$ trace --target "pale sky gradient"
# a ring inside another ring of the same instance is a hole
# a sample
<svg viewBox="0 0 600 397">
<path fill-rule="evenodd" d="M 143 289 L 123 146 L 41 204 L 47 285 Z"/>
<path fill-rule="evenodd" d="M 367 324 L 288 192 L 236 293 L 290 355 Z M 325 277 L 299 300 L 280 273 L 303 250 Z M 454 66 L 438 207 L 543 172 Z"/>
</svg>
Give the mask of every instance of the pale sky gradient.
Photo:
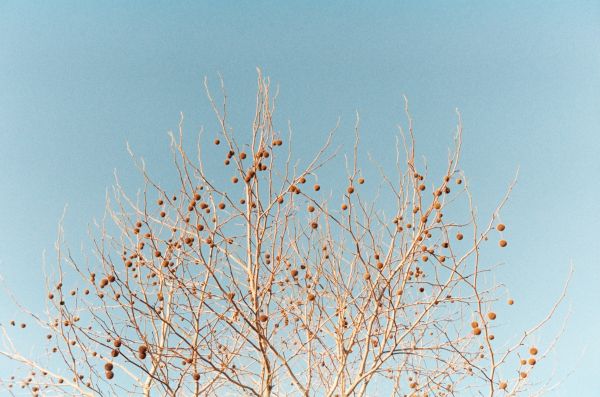
<svg viewBox="0 0 600 397">
<path fill-rule="evenodd" d="M 202 125 L 214 129 L 214 121 L 201 85 L 206 74 L 216 89 L 218 71 L 223 75 L 231 101 L 232 123 L 241 135 L 250 125 L 258 65 L 280 88 L 278 119 L 283 130 L 290 119 L 298 141 L 321 142 L 326 131 L 341 117 L 340 143 L 351 142 L 355 110 L 361 114 L 364 151 L 384 153 L 398 123 L 404 123 L 402 94 L 409 97 L 420 149 L 433 167 L 442 163 L 434 159 L 450 145 L 458 107 L 464 120 L 463 170 L 468 175 L 482 219 L 491 211 L 519 167 L 519 182 L 503 215 L 511 245 L 505 250 L 491 250 L 491 261 L 502 264 L 496 279 L 507 284 L 517 303 L 506 315 L 518 330 L 541 318 L 561 289 L 571 262 L 576 270 L 565 306 L 550 327 L 541 334 L 540 346 L 557 333 L 570 305 L 570 321 L 555 354 L 536 368 L 543 375 L 557 369 L 556 380 L 574 370 L 553 396 L 597 396 L 600 389 L 600 260 L 598 186 L 600 143 L 600 3 L 596 1 L 457 1 L 404 2 L 388 1 L 255 2 L 65 1 L 4 1 L 0 5 L 0 273 L 27 306 L 40 309 L 44 298 L 41 258 L 45 250 L 51 260 L 58 221 L 67 202 L 66 239 L 76 252 L 87 239 L 86 230 L 91 221 L 102 216 L 106 189 L 112 185 L 115 168 L 131 189 L 142 186 L 124 146 L 127 140 L 159 178 L 167 179 L 167 130 L 176 129 L 180 112 L 184 112 L 189 136 L 194 136 Z M 0 307 L 0 323 L 16 317 L 18 310 L 8 303 Z M 309 153 L 317 147 L 308 145 L 297 154 Z M 12 368 L 0 366 L 3 375 Z"/>
</svg>

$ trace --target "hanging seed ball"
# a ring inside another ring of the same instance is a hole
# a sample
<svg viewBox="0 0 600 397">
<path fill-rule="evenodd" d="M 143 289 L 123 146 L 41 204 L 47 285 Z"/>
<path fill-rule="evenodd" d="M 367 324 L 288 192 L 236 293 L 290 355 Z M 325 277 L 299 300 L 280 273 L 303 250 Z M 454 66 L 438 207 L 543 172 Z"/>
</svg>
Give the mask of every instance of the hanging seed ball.
<svg viewBox="0 0 600 397">
<path fill-rule="evenodd" d="M 349 186 L 347 189 L 348 194 L 352 194 L 354 192 L 354 188 L 353 186 Z"/>
<path fill-rule="evenodd" d="M 117 349 L 113 349 L 111 352 L 111 356 L 113 357 L 117 357 L 119 355 L 119 351 Z"/>
<path fill-rule="evenodd" d="M 112 371 L 113 367 L 113 364 L 109 362 L 107 363 L 105 363 L 104 367 L 105 371 Z"/>
<path fill-rule="evenodd" d="M 215 145 L 219 145 L 220 144 L 220 140 L 219 139 L 215 139 L 214 142 Z"/>
<path fill-rule="evenodd" d="M 462 240 L 464 236 L 463 235 L 462 233 L 457 233 L 456 238 L 458 240 Z"/>
<path fill-rule="evenodd" d="M 384 266 L 382 262 L 377 262 L 377 264 L 376 265 L 379 270 L 383 269 Z"/>
<path fill-rule="evenodd" d="M 115 374 L 111 371 L 106 371 L 105 376 L 106 374 L 106 378 L 110 380 L 111 379 L 113 379 L 114 375 Z"/>
<path fill-rule="evenodd" d="M 495 336 L 493 335 L 489 335 L 488 338 L 490 340 L 494 340 L 495 338 Z"/>
<path fill-rule="evenodd" d="M 341 205 L 341 209 L 345 211 L 345 209 L 346 211 L 348 207 L 345 203 Z"/>
<path fill-rule="evenodd" d="M 477 336 L 481 334 L 481 329 L 479 328 L 474 328 L 473 330 L 473 334 Z"/>
<path fill-rule="evenodd" d="M 24 323 L 23 323 L 19 326 L 24 329 L 25 327 L 26 329 L 26 324 Z"/>
<path fill-rule="evenodd" d="M 506 247 L 507 245 L 507 241 L 505 240 L 500 240 L 499 242 L 499 246 L 502 247 Z"/>
<path fill-rule="evenodd" d="M 496 317 L 496 313 L 492 312 L 489 312 L 487 315 L 487 317 L 491 320 L 495 320 L 497 316 Z"/>
<path fill-rule="evenodd" d="M 296 277 L 298 274 L 298 270 L 294 269 L 290 271 L 290 273 L 292 277 Z"/>
<path fill-rule="evenodd" d="M 222 210 L 226 208 L 226 207 L 225 203 L 219 203 L 218 208 Z"/>
<path fill-rule="evenodd" d="M 539 350 L 535 347 L 531 347 L 529 350 L 529 353 L 534 356 L 537 355 L 538 351 Z"/>
<path fill-rule="evenodd" d="M 474 328 L 478 328 L 479 325 L 477 321 L 473 321 L 471 324 L 471 327 Z"/>
<path fill-rule="evenodd" d="M 310 292 L 307 296 L 308 301 L 314 301 L 315 299 L 315 295 L 311 293 Z"/>
<path fill-rule="evenodd" d="M 424 184 L 420 184 L 422 185 L 419 185 L 418 189 L 421 191 L 423 191 L 427 188 L 426 187 Z"/>
<path fill-rule="evenodd" d="M 160 213 L 160 217 L 164 217 L 163 218 L 166 216 L 166 212 L 165 211 L 161 211 Z"/>
<path fill-rule="evenodd" d="M 146 358 L 146 353 L 144 352 L 139 352 L 138 355 L 139 358 L 143 360 Z"/>
<path fill-rule="evenodd" d="M 527 378 L 527 373 L 525 372 L 521 372 L 520 375 L 521 378 L 523 379 Z"/>
<path fill-rule="evenodd" d="M 506 381 L 501 381 L 499 384 L 499 389 L 502 390 L 506 390 L 508 385 Z"/>
<path fill-rule="evenodd" d="M 300 177 L 298 181 L 299 181 L 300 184 L 304 184 L 306 182 L 306 178 L 304 177 Z"/>
<path fill-rule="evenodd" d="M 259 317 L 260 322 L 265 322 L 267 321 L 269 317 L 265 314 L 261 314 Z"/>
<path fill-rule="evenodd" d="M 52 300 L 54 297 L 55 296 L 51 293 L 48 294 L 48 299 Z"/>
<path fill-rule="evenodd" d="M 457 180 L 456 178 L 456 184 L 458 184 L 458 185 L 462 184 L 462 179 L 458 178 Z"/>
<path fill-rule="evenodd" d="M 365 179 L 361 177 L 361 178 L 358 179 L 358 183 L 362 185 L 363 183 L 364 185 Z"/>
<path fill-rule="evenodd" d="M 536 363 L 536 359 L 532 357 L 528 359 L 528 364 L 532 366 L 534 366 Z"/>
<path fill-rule="evenodd" d="M 245 152 L 241 152 L 240 155 L 240 159 L 246 159 L 247 155 Z"/>
<path fill-rule="evenodd" d="M 364 279 L 366 280 L 370 280 L 371 276 L 369 273 L 365 273 L 364 275 Z"/>
<path fill-rule="evenodd" d="M 510 299 L 507 301 L 508 305 L 513 305 L 514 304 L 514 300 L 512 299 Z"/>
<path fill-rule="evenodd" d="M 117 348 L 119 348 L 122 344 L 122 343 L 121 339 L 116 339 L 113 341 L 113 345 Z"/>
<path fill-rule="evenodd" d="M 317 229 L 318 228 L 318 224 L 317 222 L 313 222 L 312 221 L 311 226 L 313 229 Z"/>
<path fill-rule="evenodd" d="M 308 205 L 307 211 L 311 213 L 315 211 L 315 207 L 311 205 L 309 207 Z"/>
<path fill-rule="evenodd" d="M 498 224 L 496 228 L 499 231 L 504 231 L 505 229 L 505 225 L 503 224 Z"/>
<path fill-rule="evenodd" d="M 233 177 L 232 179 L 232 183 L 236 184 L 237 182 L 238 184 L 239 179 L 237 177 Z"/>
<path fill-rule="evenodd" d="M 160 205 L 158 206 L 163 205 L 163 203 L 164 203 L 162 199 L 158 199 L 157 202 L 157 204 Z"/>
<path fill-rule="evenodd" d="M 193 375 L 193 379 L 196 381 L 198 381 L 200 378 L 200 374 L 198 373 L 194 373 Z"/>
<path fill-rule="evenodd" d="M 280 204 L 284 202 L 284 200 L 283 196 L 279 196 L 277 199 L 277 202 Z"/>
</svg>

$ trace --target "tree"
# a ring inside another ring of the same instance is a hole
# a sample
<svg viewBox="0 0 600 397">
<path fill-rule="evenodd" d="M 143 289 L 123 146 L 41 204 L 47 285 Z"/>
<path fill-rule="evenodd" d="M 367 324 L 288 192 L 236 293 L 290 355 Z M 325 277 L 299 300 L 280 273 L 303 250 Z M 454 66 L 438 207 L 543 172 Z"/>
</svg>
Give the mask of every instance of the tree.
<svg viewBox="0 0 600 397">
<path fill-rule="evenodd" d="M 269 82 L 259 72 L 256 111 L 249 140 L 240 143 L 228 125 L 225 90 L 222 107 L 214 100 L 205 81 L 207 93 L 220 126 L 219 137 L 211 143 L 202 142 L 199 148 L 211 145 L 224 154 L 223 174 L 208 176 L 200 151 L 197 159 L 188 156 L 183 144 L 183 122 L 178 135 L 171 134 L 171 147 L 179 179 L 176 191 L 169 191 L 153 181 L 142 162 L 137 162 L 147 184 L 136 200 L 128 196 L 117 181 L 114 202 L 107 206 L 113 225 L 100 224 L 95 242 L 96 259 L 82 265 L 65 250 L 59 237 L 57 275 L 47 293 L 51 309 L 47 316 L 31 314 L 37 326 L 47 329 L 48 356 L 29 357 L 12 346 L 10 327 L 3 327 L 5 347 L 0 353 L 29 371 L 23 379 L 3 379 L 6 390 L 27 389 L 34 394 L 87 395 L 257 395 L 321 395 L 325 396 L 384 395 L 437 396 L 534 394 L 527 384 L 535 365 L 553 345 L 541 352 L 528 341 L 556 310 L 509 345 L 498 343 L 494 335 L 495 310 L 514 303 L 498 301 L 498 285 L 485 282 L 481 275 L 494 270 L 483 265 L 480 253 L 488 241 L 506 248 L 505 227 L 498 218 L 513 185 L 484 226 L 479 225 L 465 178 L 459 168 L 462 126 L 459 115 L 454 147 L 441 178 L 434 177 L 416 163 L 412 120 L 406 105 L 408 129 L 399 133 L 396 170 L 381 173 L 380 181 L 365 180 L 358 163 L 358 123 L 353 155 L 346 170 L 344 191 L 336 191 L 319 182 L 318 172 L 337 154 L 332 148 L 333 129 L 322 147 L 303 168 L 293 163 L 292 148 L 273 125 L 273 105 Z M 458 216 L 466 208 L 467 222 L 447 220 L 447 214 Z"/>
</svg>

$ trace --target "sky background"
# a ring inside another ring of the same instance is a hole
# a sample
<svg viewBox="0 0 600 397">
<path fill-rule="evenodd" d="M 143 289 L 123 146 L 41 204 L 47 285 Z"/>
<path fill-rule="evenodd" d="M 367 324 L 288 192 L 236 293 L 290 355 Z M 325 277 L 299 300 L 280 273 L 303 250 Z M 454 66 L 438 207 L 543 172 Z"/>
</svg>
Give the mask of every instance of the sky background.
<svg viewBox="0 0 600 397">
<path fill-rule="evenodd" d="M 72 1 L 4 1 L 0 1 L 0 274 L 25 304 L 34 309 L 43 308 L 44 293 L 41 263 L 46 250 L 50 268 L 58 222 L 66 203 L 65 237 L 72 249 L 88 243 L 87 230 L 93 219 L 102 217 L 107 189 L 113 185 L 115 168 L 129 190 L 143 186 L 126 150 L 127 141 L 159 180 L 170 180 L 167 131 L 176 129 L 180 112 L 185 114 L 187 135 L 194 138 L 203 124 L 209 136 L 217 128 L 202 87 L 204 75 L 217 90 L 220 71 L 230 96 L 231 122 L 239 136 L 249 131 L 255 96 L 257 66 L 280 88 L 277 116 L 282 129 L 292 122 L 299 158 L 313 152 L 339 117 L 342 121 L 337 143 L 351 144 L 356 110 L 360 113 L 364 153 L 369 152 L 386 161 L 398 124 L 405 123 L 402 94 L 410 101 L 420 153 L 426 156 L 432 168 L 443 165 L 447 147 L 451 146 L 457 107 L 464 121 L 463 171 L 467 174 L 482 220 L 491 212 L 519 168 L 519 181 L 501 219 L 507 224 L 508 249 L 489 249 L 490 262 L 503 264 L 494 277 L 506 284 L 517 303 L 506 314 L 505 326 L 520 330 L 542 318 L 560 292 L 571 263 L 576 268 L 564 307 L 538 339 L 541 346 L 555 336 L 569 310 L 568 326 L 554 354 L 539 366 L 541 375 L 556 371 L 556 380 L 571 373 L 551 396 L 597 396 L 600 389 L 600 296 L 599 189 L 600 159 L 600 3 L 596 1 L 494 1 L 367 2 L 349 1 L 307 2 L 244 2 Z M 16 307 L 3 298 L 0 322 L 19 317 Z M 12 371 L 5 364 L 0 373 Z"/>
</svg>

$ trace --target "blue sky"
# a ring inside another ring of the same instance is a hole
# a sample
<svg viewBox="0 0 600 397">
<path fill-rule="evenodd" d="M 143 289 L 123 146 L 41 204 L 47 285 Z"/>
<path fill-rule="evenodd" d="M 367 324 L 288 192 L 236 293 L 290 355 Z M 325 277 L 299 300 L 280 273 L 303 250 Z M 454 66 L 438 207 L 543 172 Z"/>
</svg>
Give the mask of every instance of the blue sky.
<svg viewBox="0 0 600 397">
<path fill-rule="evenodd" d="M 531 324 L 559 293 L 572 262 L 576 269 L 565 307 L 570 306 L 570 323 L 544 372 L 556 367 L 559 375 L 574 371 L 554 395 L 594 396 L 600 385 L 600 344 L 597 340 L 600 314 L 600 261 L 598 187 L 600 140 L 600 3 L 592 1 L 314 2 L 173 2 L 143 1 L 69 2 L 1 1 L 0 16 L 0 273 L 27 305 L 39 308 L 44 295 L 40 266 L 43 251 L 51 258 L 58 220 L 67 202 L 66 238 L 74 250 L 87 241 L 86 231 L 92 220 L 102 216 L 106 189 L 112 185 L 115 168 L 131 189 L 141 184 L 124 146 L 127 141 L 148 162 L 155 175 L 168 181 L 167 131 L 176 128 L 180 111 L 185 113 L 189 136 L 201 127 L 216 128 L 201 85 L 205 75 L 217 87 L 217 71 L 223 75 L 231 101 L 232 123 L 241 135 L 250 125 L 258 65 L 280 88 L 278 119 L 283 128 L 290 119 L 298 142 L 318 142 L 341 117 L 340 143 L 351 142 L 355 110 L 361 114 L 364 151 L 379 154 L 404 120 L 402 95 L 409 97 L 420 150 L 435 167 L 436 159 L 451 143 L 458 107 L 464 120 L 463 169 L 468 176 L 482 217 L 491 211 L 519 167 L 519 182 L 502 217 L 509 227 L 510 249 L 491 253 L 493 260 L 503 263 L 496 277 L 507 285 L 519 304 L 511 314 L 511 324 Z M 539 341 L 553 337 L 566 313 L 564 309 Z M 15 307 L 0 306 L 0 322 L 17 316 Z M 316 146 L 297 147 L 299 156 L 310 153 Z"/>
</svg>

